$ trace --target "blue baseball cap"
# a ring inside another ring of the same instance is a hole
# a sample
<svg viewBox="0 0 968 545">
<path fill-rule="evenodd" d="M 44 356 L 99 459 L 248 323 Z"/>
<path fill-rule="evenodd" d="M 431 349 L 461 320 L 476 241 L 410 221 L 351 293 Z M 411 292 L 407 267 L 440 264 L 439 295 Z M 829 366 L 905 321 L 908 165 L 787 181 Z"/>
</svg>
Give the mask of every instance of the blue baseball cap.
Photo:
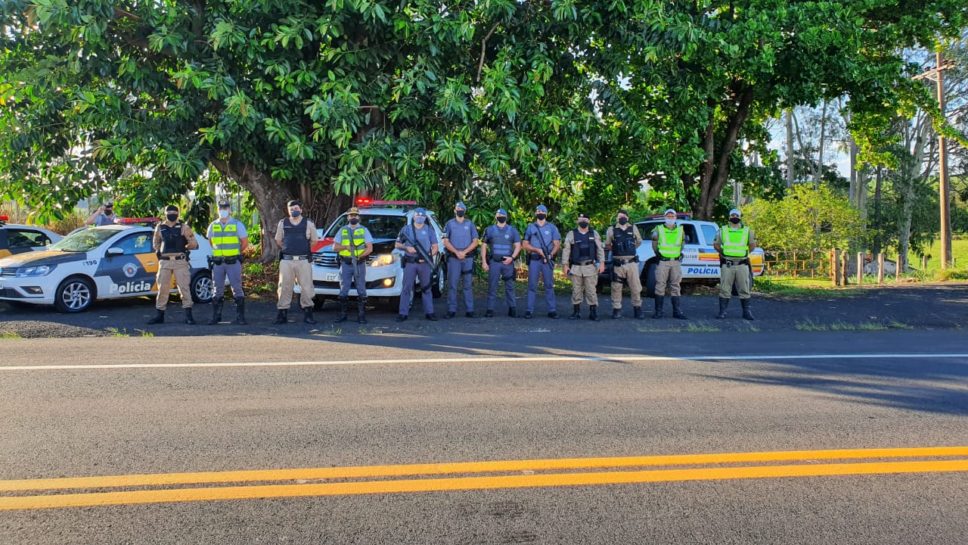
<svg viewBox="0 0 968 545">
<path fill-rule="evenodd" d="M 425 209 L 421 207 L 422 208 L 416 208 L 414 211 L 414 215 L 418 215 L 425 216 L 427 215 Z"/>
<path fill-rule="evenodd" d="M 506 210 L 502 208 L 499 208 L 496 212 L 495 216 L 506 216 L 508 215 Z"/>
<path fill-rule="evenodd" d="M 465 210 L 467 209 L 464 203 L 460 201 L 458 201 L 455 205 L 455 209 Z"/>
<path fill-rule="evenodd" d="M 735 209 L 730 210 L 729 215 L 730 216 L 742 217 L 741 211 L 738 209 L 733 208 Z"/>
<path fill-rule="evenodd" d="M 548 211 L 547 207 L 545 205 L 541 204 L 539 204 L 536 208 L 536 212 L 538 212 L 547 213 Z"/>
</svg>

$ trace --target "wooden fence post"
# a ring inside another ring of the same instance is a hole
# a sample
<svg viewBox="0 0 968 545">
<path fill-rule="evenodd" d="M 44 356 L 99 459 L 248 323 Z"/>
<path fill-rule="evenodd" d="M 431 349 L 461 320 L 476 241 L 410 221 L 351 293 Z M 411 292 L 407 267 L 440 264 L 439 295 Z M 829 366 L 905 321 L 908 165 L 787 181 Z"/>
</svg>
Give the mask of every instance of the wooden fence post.
<svg viewBox="0 0 968 545">
<path fill-rule="evenodd" d="M 864 253 L 860 251 L 857 255 L 857 284 L 862 286 L 864 274 Z"/>
<path fill-rule="evenodd" d="M 883 284 L 884 280 L 885 268 L 885 257 L 882 251 L 881 253 L 878 253 L 877 258 L 878 265 L 877 282 L 879 284 Z"/>
<path fill-rule="evenodd" d="M 849 274 L 848 265 L 849 253 L 846 249 L 841 254 L 841 286 L 848 286 Z"/>
<path fill-rule="evenodd" d="M 834 287 L 839 286 L 839 270 L 838 272 L 839 264 L 839 250 L 833 248 L 830 252 L 830 271 L 832 283 Z"/>
</svg>

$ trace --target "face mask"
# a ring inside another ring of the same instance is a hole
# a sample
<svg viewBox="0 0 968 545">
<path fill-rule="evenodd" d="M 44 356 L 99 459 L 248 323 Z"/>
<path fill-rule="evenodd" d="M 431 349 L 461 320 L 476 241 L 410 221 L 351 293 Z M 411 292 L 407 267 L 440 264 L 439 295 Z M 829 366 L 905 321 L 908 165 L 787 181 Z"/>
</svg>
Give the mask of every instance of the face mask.
<svg viewBox="0 0 968 545">
<path fill-rule="evenodd" d="M 170 213 L 166 214 L 168 221 L 175 222 L 178 218 L 178 213 Z"/>
<path fill-rule="evenodd" d="M 496 218 L 496 222 L 499 224 L 503 224 L 506 223 L 507 219 L 506 217 L 500 216 Z"/>
<path fill-rule="evenodd" d="M 354 226 L 359 224 L 359 218 L 350 218 L 349 220 L 349 224 Z"/>
<path fill-rule="evenodd" d="M 456 217 L 461 218 L 463 218 L 464 217 L 466 212 L 463 210 L 459 210 L 455 212 Z"/>
<path fill-rule="evenodd" d="M 113 213 L 113 209 L 105 209 L 104 214 L 108 216 L 112 215 Z"/>
<path fill-rule="evenodd" d="M 618 219 L 618 223 L 621 225 L 626 225 L 628 222 L 628 218 L 624 217 L 622 217 Z"/>
<path fill-rule="evenodd" d="M 667 220 L 666 219 L 665 224 L 668 228 L 671 228 L 675 226 L 676 222 L 673 220 Z"/>
<path fill-rule="evenodd" d="M 417 225 L 422 225 L 426 222 L 424 217 L 415 216 L 413 220 L 414 224 Z"/>
<path fill-rule="evenodd" d="M 296 218 L 301 216 L 301 211 L 299 210 L 291 210 L 290 213 L 291 217 Z"/>
<path fill-rule="evenodd" d="M 740 223 L 740 218 L 736 217 L 731 217 L 729 220 L 729 222 L 735 225 Z"/>
<path fill-rule="evenodd" d="M 219 210 L 219 217 L 223 219 L 225 219 L 229 217 L 229 211 L 227 210 Z"/>
<path fill-rule="evenodd" d="M 536 219 L 540 221 L 542 221 L 546 219 L 547 215 L 543 213 L 538 213 L 540 214 L 536 214 Z"/>
<path fill-rule="evenodd" d="M 586 228 L 589 226 L 589 222 L 587 221 L 581 221 L 577 223 L 580 228 Z"/>
</svg>

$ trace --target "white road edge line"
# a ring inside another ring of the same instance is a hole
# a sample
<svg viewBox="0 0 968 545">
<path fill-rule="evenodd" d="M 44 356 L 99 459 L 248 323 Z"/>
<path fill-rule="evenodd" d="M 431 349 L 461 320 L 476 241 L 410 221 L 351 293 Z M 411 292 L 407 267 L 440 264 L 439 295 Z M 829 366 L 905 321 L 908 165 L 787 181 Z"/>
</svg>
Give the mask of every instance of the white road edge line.
<svg viewBox="0 0 968 545">
<path fill-rule="evenodd" d="M 704 355 L 670 356 L 635 355 L 595 356 L 586 355 L 506 356 L 430 358 L 380 359 L 287 362 L 228 362 L 164 363 L 95 364 L 16 366 L 0 366 L 0 371 L 88 370 L 131 369 L 213 368 L 276 367 L 309 367 L 400 364 L 442 363 L 446 364 L 469 363 L 603 363 L 666 362 L 692 360 L 705 361 L 762 361 L 785 360 L 858 359 L 947 359 L 968 358 L 968 353 L 896 353 L 878 354 L 868 353 L 864 354 L 813 354 L 793 355 L 787 354 L 765 355 Z"/>
</svg>

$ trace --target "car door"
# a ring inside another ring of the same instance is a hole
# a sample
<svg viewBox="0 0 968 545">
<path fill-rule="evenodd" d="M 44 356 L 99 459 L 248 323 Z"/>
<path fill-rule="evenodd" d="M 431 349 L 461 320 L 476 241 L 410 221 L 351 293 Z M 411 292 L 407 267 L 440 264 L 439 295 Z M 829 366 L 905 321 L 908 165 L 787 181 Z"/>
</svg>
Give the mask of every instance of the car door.
<svg viewBox="0 0 968 545">
<path fill-rule="evenodd" d="M 155 277 L 158 269 L 159 261 L 152 248 L 152 232 L 148 230 L 127 234 L 108 244 L 100 261 L 95 276 L 99 295 L 103 298 L 114 298 L 147 295 L 156 292 Z"/>
</svg>

